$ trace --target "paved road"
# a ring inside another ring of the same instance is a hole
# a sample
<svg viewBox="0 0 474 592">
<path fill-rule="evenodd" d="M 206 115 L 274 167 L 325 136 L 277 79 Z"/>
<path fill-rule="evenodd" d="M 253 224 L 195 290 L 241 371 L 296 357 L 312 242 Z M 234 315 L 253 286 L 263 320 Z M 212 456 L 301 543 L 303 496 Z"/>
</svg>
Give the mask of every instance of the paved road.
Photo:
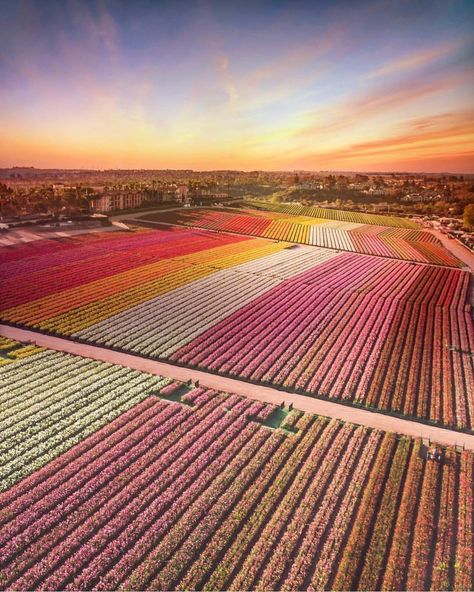
<svg viewBox="0 0 474 592">
<path fill-rule="evenodd" d="M 29 242 L 40 240 L 53 240 L 69 238 L 78 235 L 99 232 L 116 231 L 116 227 L 104 226 L 95 226 L 76 228 L 69 228 L 66 226 L 48 228 L 31 226 L 24 228 L 13 228 L 0 232 L 0 247 L 10 247 Z"/>
<path fill-rule="evenodd" d="M 138 210 L 129 214 L 125 213 L 118 213 L 108 217 L 112 222 L 127 219 L 136 219 L 144 217 L 151 214 L 167 212 L 172 211 L 187 211 L 199 209 L 209 209 L 209 206 L 193 206 L 190 208 L 183 208 L 183 206 L 170 205 L 170 207 L 158 209 L 150 210 Z"/>
<path fill-rule="evenodd" d="M 437 230 L 428 230 L 442 242 L 443 246 L 455 256 L 463 262 L 470 268 L 471 272 L 474 272 L 474 254 L 466 247 L 461 243 L 455 239 L 450 239 L 444 234 Z"/>
<path fill-rule="evenodd" d="M 234 393 L 265 402 L 279 404 L 284 400 L 286 404 L 293 403 L 294 407 L 303 411 L 334 418 L 378 429 L 395 432 L 413 437 L 419 437 L 446 445 L 459 445 L 474 451 L 474 436 L 382 414 L 301 395 L 287 393 L 268 387 L 246 383 L 242 381 L 146 359 L 138 356 L 117 352 L 103 348 L 84 344 L 23 329 L 0 325 L 0 335 L 21 341 L 33 341 L 39 345 L 52 349 L 121 365 L 138 370 L 183 381 L 198 379 L 201 385 L 221 391 Z"/>
</svg>

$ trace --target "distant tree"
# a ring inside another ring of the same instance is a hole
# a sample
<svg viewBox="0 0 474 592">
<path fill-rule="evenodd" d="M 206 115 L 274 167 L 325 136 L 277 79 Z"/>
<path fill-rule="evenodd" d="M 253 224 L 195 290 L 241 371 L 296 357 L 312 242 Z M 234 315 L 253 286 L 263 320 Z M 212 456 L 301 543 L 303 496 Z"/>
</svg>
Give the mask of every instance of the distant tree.
<svg viewBox="0 0 474 592">
<path fill-rule="evenodd" d="M 79 205 L 79 193 L 77 189 L 69 189 L 62 195 L 61 200 L 63 206 L 65 207 L 68 214 L 69 215 L 77 209 Z"/>
<path fill-rule="evenodd" d="M 46 204 L 42 201 L 38 201 L 32 205 L 32 213 L 36 214 L 47 213 L 48 208 Z"/>
<path fill-rule="evenodd" d="M 16 207 L 16 203 L 13 201 L 5 201 L 1 200 L 0 203 L 0 219 L 3 219 L 4 216 L 16 216 L 18 213 L 18 208 Z"/>
<path fill-rule="evenodd" d="M 300 178 L 298 174 L 296 174 L 292 177 L 291 184 L 294 185 L 298 185 L 300 182 Z"/>
<path fill-rule="evenodd" d="M 470 229 L 474 229 L 474 204 L 468 204 L 464 209 L 463 220 L 464 226 Z"/>
<path fill-rule="evenodd" d="M 58 218 L 60 213 L 63 206 L 63 201 L 60 195 L 50 194 L 47 197 L 46 202 L 49 210 L 54 216 L 54 217 Z"/>
<path fill-rule="evenodd" d="M 271 197 L 271 202 L 276 203 L 282 203 L 284 200 L 284 194 L 281 192 L 275 192 Z"/>
</svg>

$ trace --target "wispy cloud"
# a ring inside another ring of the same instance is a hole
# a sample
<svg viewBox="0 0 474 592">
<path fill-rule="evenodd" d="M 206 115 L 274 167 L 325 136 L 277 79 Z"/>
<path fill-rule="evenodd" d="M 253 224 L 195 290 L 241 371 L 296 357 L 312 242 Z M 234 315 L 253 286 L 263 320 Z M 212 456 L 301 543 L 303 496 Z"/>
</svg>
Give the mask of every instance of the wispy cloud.
<svg viewBox="0 0 474 592">
<path fill-rule="evenodd" d="M 365 163 L 370 169 L 370 163 L 379 162 L 390 163 L 401 158 L 424 159 L 432 155 L 438 155 L 444 151 L 445 155 L 463 154 L 474 145 L 474 111 L 468 110 L 460 113 L 443 113 L 436 116 L 409 120 L 400 124 L 401 133 L 394 135 L 383 135 L 375 140 L 360 142 L 354 142 L 344 147 L 340 146 L 334 149 L 326 149 L 322 147 L 318 150 L 300 154 L 295 158 L 300 166 L 317 166 L 321 168 L 342 167 L 354 166 L 354 163 Z"/>
<path fill-rule="evenodd" d="M 420 81 L 410 77 L 398 83 L 389 85 L 379 85 L 364 92 L 346 97 L 307 116 L 307 124 L 298 131 L 296 135 L 309 136 L 314 136 L 332 133 L 357 126 L 362 122 L 368 123 L 373 119 L 404 107 L 422 99 L 450 90 L 465 84 L 468 73 L 463 71 Z"/>
<path fill-rule="evenodd" d="M 410 52 L 402 57 L 390 61 L 365 76 L 366 81 L 395 74 L 397 74 L 420 68 L 454 52 L 459 48 L 459 43 L 449 43 L 435 48 L 427 49 L 413 53 Z"/>
<path fill-rule="evenodd" d="M 155 166 L 281 168 L 303 165 L 314 168 L 367 162 L 371 158 L 394 164 L 427 156 L 437 162 L 442 151 L 464 164 L 471 136 L 467 107 L 474 85 L 468 65 L 471 5 L 467 0 L 433 1 L 427 18 L 428 3 L 372 1 L 360 5 L 338 0 L 331 3 L 257 2 L 238 9 L 229 3 L 205 0 L 151 2 L 116 0 L 24 0 L 6 4 L 0 28 L 0 74 L 4 83 L 0 99 L 2 132 L 5 140 L 0 148 L 0 162 L 11 163 L 13 153 L 18 163 L 59 165 L 66 161 L 73 166 L 75 154 L 82 164 L 127 166 L 151 163 Z"/>
</svg>

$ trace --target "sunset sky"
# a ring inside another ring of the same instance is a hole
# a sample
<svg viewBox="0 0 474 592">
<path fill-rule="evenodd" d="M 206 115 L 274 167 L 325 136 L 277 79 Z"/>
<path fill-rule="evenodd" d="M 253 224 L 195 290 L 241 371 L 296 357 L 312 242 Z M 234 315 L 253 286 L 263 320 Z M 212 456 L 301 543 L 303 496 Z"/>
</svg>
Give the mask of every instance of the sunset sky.
<svg viewBox="0 0 474 592">
<path fill-rule="evenodd" d="M 1 0 L 0 43 L 1 106 L 0 166 L 20 166 L 86 168 L 155 168 L 382 171 L 387 170 L 474 172 L 474 5 L 473 1 L 443 0 L 318 1 L 173 1 Z"/>
</svg>

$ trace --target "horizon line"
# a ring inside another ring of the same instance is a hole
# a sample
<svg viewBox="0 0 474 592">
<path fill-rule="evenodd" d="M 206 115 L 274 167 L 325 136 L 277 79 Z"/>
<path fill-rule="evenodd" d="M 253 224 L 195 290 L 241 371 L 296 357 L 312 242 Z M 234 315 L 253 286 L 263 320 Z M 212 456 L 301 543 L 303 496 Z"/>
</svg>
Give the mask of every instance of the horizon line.
<svg viewBox="0 0 474 592">
<path fill-rule="evenodd" d="M 254 172 L 277 173 L 307 173 L 311 174 L 320 173 L 352 173 L 370 175 L 377 174 L 381 175 L 386 174 L 411 175 L 448 175 L 452 176 L 467 175 L 474 175 L 474 170 L 470 172 L 438 171 L 440 172 L 432 171 L 384 170 L 332 169 L 229 169 L 225 168 L 219 169 L 168 168 L 100 168 L 68 167 L 61 167 L 51 168 L 21 165 L 14 165 L 10 166 L 0 166 L 0 171 L 15 169 L 32 169 L 40 171 L 73 171 L 96 172 L 121 171 L 140 171 L 147 172 L 155 171 L 159 172 L 164 171 L 174 171 L 178 172 L 187 171 L 199 173 L 212 172 L 235 172 L 250 173 Z"/>
</svg>

